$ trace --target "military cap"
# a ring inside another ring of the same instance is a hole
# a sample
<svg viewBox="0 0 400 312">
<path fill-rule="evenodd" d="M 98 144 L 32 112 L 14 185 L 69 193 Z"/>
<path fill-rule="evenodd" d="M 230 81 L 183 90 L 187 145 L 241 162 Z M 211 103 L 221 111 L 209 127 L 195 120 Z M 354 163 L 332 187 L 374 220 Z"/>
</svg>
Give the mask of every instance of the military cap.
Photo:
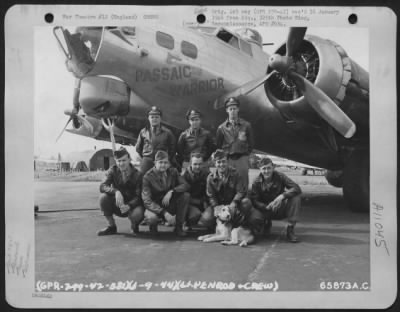
<svg viewBox="0 0 400 312">
<path fill-rule="evenodd" d="M 168 153 L 162 150 L 160 150 L 156 152 L 155 157 L 155 161 L 166 159 L 168 159 Z"/>
<path fill-rule="evenodd" d="M 190 157 L 190 159 L 194 157 L 196 158 L 200 158 L 204 159 L 204 155 L 200 152 L 191 152 Z"/>
<path fill-rule="evenodd" d="M 114 157 L 118 159 L 119 158 L 123 157 L 125 155 L 129 155 L 128 151 L 123 147 L 121 146 L 118 150 L 114 151 Z"/>
<path fill-rule="evenodd" d="M 227 158 L 227 155 L 225 151 L 221 149 L 217 149 L 212 155 L 212 158 L 214 161 L 219 160 L 225 158 Z"/>
<path fill-rule="evenodd" d="M 269 164 L 273 164 L 272 160 L 270 158 L 266 157 L 264 158 L 262 158 L 258 163 L 258 167 L 261 168 Z"/>
<path fill-rule="evenodd" d="M 202 116 L 202 114 L 198 111 L 194 109 L 190 109 L 186 114 L 186 117 L 189 121 L 192 118 L 201 118 Z"/>
<path fill-rule="evenodd" d="M 228 98 L 225 102 L 225 108 L 229 107 L 230 106 L 235 105 L 239 107 L 240 106 L 240 102 L 234 97 L 232 97 Z"/>
<path fill-rule="evenodd" d="M 150 110 L 148 112 L 148 116 L 151 115 L 157 115 L 162 116 L 162 112 L 158 107 L 154 106 L 152 106 Z"/>
</svg>

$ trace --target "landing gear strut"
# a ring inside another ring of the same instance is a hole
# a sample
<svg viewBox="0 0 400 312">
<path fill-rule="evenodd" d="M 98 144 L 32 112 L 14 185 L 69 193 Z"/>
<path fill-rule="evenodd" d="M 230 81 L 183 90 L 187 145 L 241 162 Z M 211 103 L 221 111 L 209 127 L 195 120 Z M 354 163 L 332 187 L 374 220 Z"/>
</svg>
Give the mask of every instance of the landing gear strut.
<svg viewBox="0 0 400 312">
<path fill-rule="evenodd" d="M 355 150 L 347 160 L 343 176 L 343 193 L 346 204 L 351 211 L 358 212 L 368 212 L 370 204 L 369 202 L 370 196 L 370 172 L 369 149 L 363 150 Z"/>
</svg>

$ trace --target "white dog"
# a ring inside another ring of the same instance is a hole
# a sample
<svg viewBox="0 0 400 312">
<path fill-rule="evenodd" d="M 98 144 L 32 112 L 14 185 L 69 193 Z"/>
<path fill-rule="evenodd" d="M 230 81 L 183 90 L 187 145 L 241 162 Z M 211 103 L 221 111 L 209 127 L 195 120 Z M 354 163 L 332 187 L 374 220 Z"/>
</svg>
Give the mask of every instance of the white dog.
<svg viewBox="0 0 400 312">
<path fill-rule="evenodd" d="M 245 228 L 241 226 L 237 228 L 232 229 L 232 223 L 231 225 L 232 215 L 230 211 L 229 206 L 225 205 L 221 205 L 214 208 L 214 214 L 216 218 L 217 225 L 215 234 L 211 234 L 200 236 L 199 235 L 198 240 L 205 242 L 212 242 L 221 241 L 222 244 L 227 245 L 238 245 L 242 247 L 254 242 L 254 236 L 250 229 Z"/>
<path fill-rule="evenodd" d="M 254 242 L 255 239 L 253 234 L 251 230 L 247 228 L 240 226 L 239 227 L 232 229 L 231 234 L 230 241 L 226 240 L 222 241 L 221 243 L 225 245 L 239 245 L 240 247 L 244 247 Z"/>
<path fill-rule="evenodd" d="M 228 206 L 224 205 L 214 207 L 214 215 L 216 218 L 216 230 L 215 234 L 211 234 L 200 236 L 199 235 L 198 240 L 205 242 L 211 242 L 222 241 L 230 239 L 232 228 L 231 219 L 232 217 Z"/>
</svg>

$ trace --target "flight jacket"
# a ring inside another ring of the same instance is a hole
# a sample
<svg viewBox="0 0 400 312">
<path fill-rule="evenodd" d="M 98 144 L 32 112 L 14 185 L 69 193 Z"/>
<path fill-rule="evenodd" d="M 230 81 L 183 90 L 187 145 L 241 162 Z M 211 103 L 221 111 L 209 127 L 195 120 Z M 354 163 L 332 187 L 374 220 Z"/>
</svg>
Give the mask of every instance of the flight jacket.
<svg viewBox="0 0 400 312">
<path fill-rule="evenodd" d="M 197 131 L 193 131 L 190 127 L 180 134 L 177 144 L 177 153 L 181 160 L 188 162 L 190 161 L 190 154 L 193 152 L 199 152 L 203 154 L 204 160 L 208 160 L 212 153 L 215 149 L 215 144 L 211 135 L 210 131 L 200 127 Z"/>
<path fill-rule="evenodd" d="M 115 195 L 115 191 L 120 191 L 124 198 L 124 202 L 132 208 L 136 207 L 142 203 L 141 198 L 142 174 L 132 164 L 128 164 L 130 165 L 131 172 L 126 182 L 123 181 L 121 170 L 119 169 L 117 165 L 113 165 L 106 173 L 105 177 L 100 185 L 100 192 L 110 195 Z"/>
<path fill-rule="evenodd" d="M 237 126 L 234 128 L 229 119 L 227 120 L 219 126 L 216 132 L 216 144 L 217 148 L 221 148 L 227 153 L 229 157 L 248 155 L 253 151 L 254 141 L 252 129 L 250 123 L 244 120 L 245 119 L 238 118 Z"/>
<path fill-rule="evenodd" d="M 225 182 L 220 176 L 217 170 L 215 172 L 208 175 L 207 180 L 206 192 L 211 206 L 214 207 L 218 205 L 228 205 L 232 202 L 235 202 L 239 207 L 241 200 L 245 197 L 247 190 L 247 186 L 243 178 L 242 179 L 234 167 L 228 167 L 227 169 Z"/>
<path fill-rule="evenodd" d="M 297 195 L 301 194 L 301 189 L 298 184 L 282 173 L 274 170 L 272 176 L 271 182 L 267 183 L 261 173 L 256 178 L 252 184 L 252 187 L 249 193 L 249 196 L 252 201 L 254 207 L 264 212 L 266 206 L 281 194 L 286 198 L 291 198 Z"/>
<path fill-rule="evenodd" d="M 166 172 L 167 176 L 166 185 L 164 185 L 161 173 L 153 167 L 143 176 L 142 198 L 145 208 L 159 215 L 163 213 L 165 209 L 161 203 L 163 198 L 168 191 L 172 190 L 177 193 L 181 193 L 186 192 L 190 187 L 179 173 L 177 169 L 173 167 L 168 168 Z"/>
<path fill-rule="evenodd" d="M 176 141 L 174 136 L 172 132 L 168 129 L 162 126 L 156 131 L 155 135 L 152 136 L 150 129 L 148 127 L 144 128 L 140 131 L 136 145 L 136 150 L 138 154 L 142 157 L 148 157 L 154 159 L 155 154 L 159 150 L 163 150 L 167 152 L 169 156 L 170 161 L 174 159 L 175 154 L 176 150 Z"/>
<path fill-rule="evenodd" d="M 200 205 L 207 200 L 206 189 L 207 182 L 207 178 L 209 174 L 209 170 L 203 168 L 197 175 L 193 172 L 191 167 L 189 166 L 182 175 L 189 187 L 188 193 L 189 192 L 191 196 L 191 203 L 196 205 Z"/>
</svg>

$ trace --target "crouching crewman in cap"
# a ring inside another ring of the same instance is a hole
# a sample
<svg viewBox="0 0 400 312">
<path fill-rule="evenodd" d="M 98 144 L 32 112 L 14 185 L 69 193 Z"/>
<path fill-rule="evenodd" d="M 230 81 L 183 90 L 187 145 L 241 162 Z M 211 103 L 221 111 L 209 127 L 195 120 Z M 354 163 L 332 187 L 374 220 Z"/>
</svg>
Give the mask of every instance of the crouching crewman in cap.
<svg viewBox="0 0 400 312">
<path fill-rule="evenodd" d="M 301 190 L 298 184 L 282 173 L 274 170 L 274 164 L 270 158 L 264 158 L 259 162 L 260 174 L 254 181 L 249 195 L 256 210 L 252 215 L 251 222 L 253 226 L 258 228 L 266 223 L 265 231 L 269 232 L 272 224 L 271 219 L 280 219 L 287 218 L 288 222 L 287 229 L 287 240 L 294 243 L 299 241 L 294 232 L 294 228 L 298 218 L 299 211 L 301 204 Z"/>
<path fill-rule="evenodd" d="M 103 229 L 98 232 L 98 236 L 117 234 L 117 229 L 113 215 L 121 217 L 128 217 L 131 222 L 132 233 L 136 235 L 139 231 L 139 225 L 144 217 L 144 210 L 141 199 L 141 188 L 142 174 L 130 163 L 131 159 L 129 153 L 125 148 L 121 147 L 120 149 L 114 152 L 114 156 L 116 164 L 108 170 L 104 179 L 100 186 L 100 192 L 102 193 L 100 197 L 100 207 L 109 224 L 107 228 Z"/>
<path fill-rule="evenodd" d="M 170 167 L 170 164 L 167 153 L 163 151 L 158 151 L 155 156 L 155 165 L 144 175 L 143 180 L 142 197 L 145 208 L 145 216 L 146 220 L 149 224 L 151 233 L 156 234 L 159 218 L 164 218 L 170 224 L 175 223 L 173 215 L 176 215 L 176 222 L 175 233 L 181 237 L 187 236 L 183 229 L 183 225 L 187 217 L 190 195 L 186 192 L 189 187 L 181 176 L 176 168 Z"/>
<path fill-rule="evenodd" d="M 247 192 L 248 186 L 245 181 L 245 179 L 241 176 L 235 168 L 228 166 L 228 160 L 227 155 L 222 149 L 218 149 L 212 154 L 212 158 L 215 163 L 216 170 L 214 173 L 210 173 L 207 179 L 206 192 L 212 209 L 219 205 L 229 205 L 229 209 L 233 218 L 231 219 L 233 227 L 237 227 L 241 225 L 245 225 L 247 217 L 250 213 L 251 205 L 250 200 L 245 197 Z"/>
<path fill-rule="evenodd" d="M 187 220 L 187 224 L 189 228 L 198 224 L 212 230 L 215 228 L 215 219 L 207 198 L 206 191 L 207 178 L 209 174 L 208 167 L 204 167 L 203 154 L 194 152 L 190 156 L 190 164 L 183 173 L 183 177 L 189 186 L 190 199 Z"/>
</svg>

